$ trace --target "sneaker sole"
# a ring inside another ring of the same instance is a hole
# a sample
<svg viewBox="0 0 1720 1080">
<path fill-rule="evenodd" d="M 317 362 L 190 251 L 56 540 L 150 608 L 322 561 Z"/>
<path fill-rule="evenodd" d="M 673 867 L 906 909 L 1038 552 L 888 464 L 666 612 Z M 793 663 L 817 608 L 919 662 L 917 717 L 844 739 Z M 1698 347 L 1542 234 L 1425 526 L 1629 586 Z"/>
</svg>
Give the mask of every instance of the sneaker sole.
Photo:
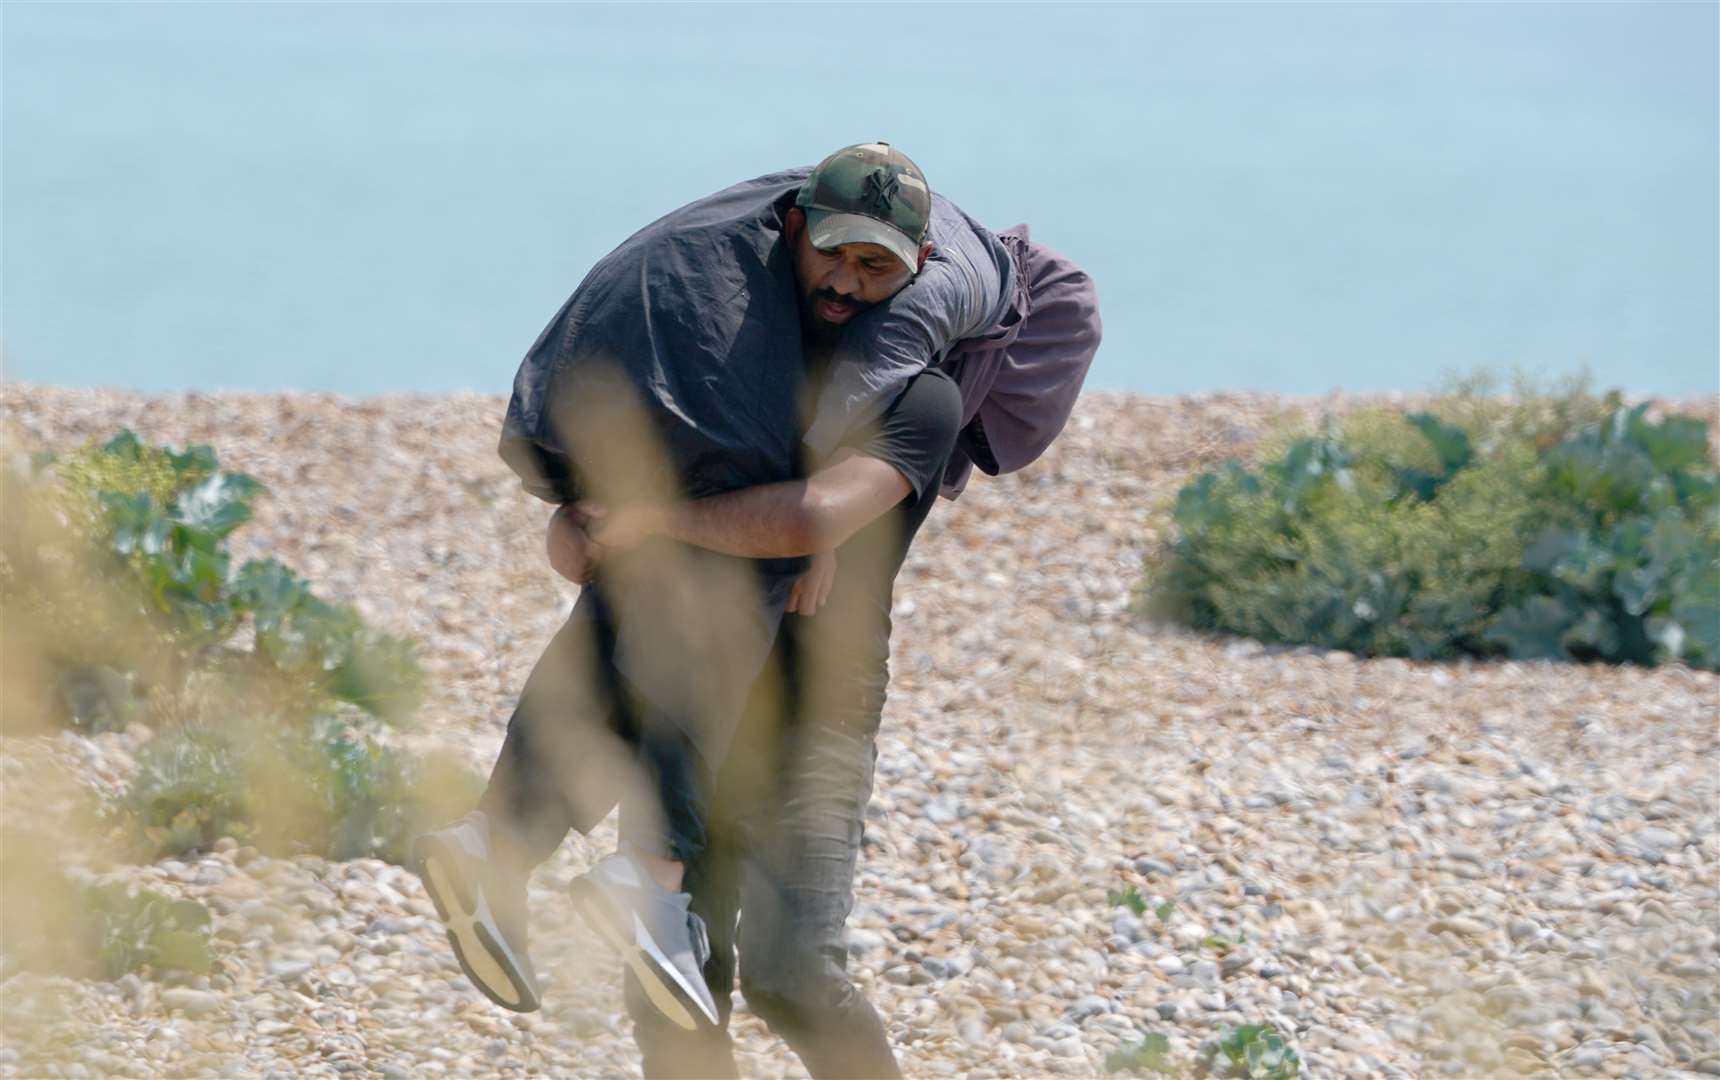
<svg viewBox="0 0 1720 1080">
<path fill-rule="evenodd" d="M 676 1026 L 688 1031 L 700 1030 L 699 1017 L 704 1017 L 709 1027 L 718 1023 L 706 1013 L 702 1004 L 683 984 L 678 970 L 650 944 L 649 936 L 638 923 L 637 916 L 620 911 L 594 883 L 579 877 L 568 887 L 576 910 L 621 957 L 633 971 L 653 1006 Z M 647 944 L 642 947 L 638 942 L 642 936 Z"/>
<path fill-rule="evenodd" d="M 541 1003 L 521 972 L 521 968 L 494 918 L 483 893 L 460 872 L 458 859 L 444 841 L 427 837 L 419 840 L 414 851 L 416 868 L 443 923 L 456 958 L 467 977 L 490 1001 L 513 1012 L 536 1012 Z"/>
</svg>

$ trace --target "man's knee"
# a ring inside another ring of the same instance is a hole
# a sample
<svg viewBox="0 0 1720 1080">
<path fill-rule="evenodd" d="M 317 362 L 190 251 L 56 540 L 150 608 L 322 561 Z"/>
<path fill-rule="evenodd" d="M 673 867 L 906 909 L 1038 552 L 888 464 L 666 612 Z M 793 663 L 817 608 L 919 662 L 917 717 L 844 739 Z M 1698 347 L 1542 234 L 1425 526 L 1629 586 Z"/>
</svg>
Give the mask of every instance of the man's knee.
<svg viewBox="0 0 1720 1080">
<path fill-rule="evenodd" d="M 740 987 L 750 1009 L 779 1034 L 812 1024 L 841 1012 L 857 999 L 858 991 L 841 965 L 818 948 L 780 944 L 765 951 L 765 956 L 742 957 Z"/>
</svg>

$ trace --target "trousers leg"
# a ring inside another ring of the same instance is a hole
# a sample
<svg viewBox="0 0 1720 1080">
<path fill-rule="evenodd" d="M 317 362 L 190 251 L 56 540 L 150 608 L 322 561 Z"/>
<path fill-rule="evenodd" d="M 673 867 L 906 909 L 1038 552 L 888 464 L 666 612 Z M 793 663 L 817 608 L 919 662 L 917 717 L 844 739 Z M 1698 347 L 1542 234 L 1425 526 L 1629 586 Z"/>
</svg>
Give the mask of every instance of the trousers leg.
<svg viewBox="0 0 1720 1080">
<path fill-rule="evenodd" d="M 751 1007 L 793 1048 L 814 1078 L 889 1078 L 901 1075 L 883 1021 L 847 975 L 846 922 L 852 909 L 854 874 L 863 843 L 865 809 L 871 794 L 876 760 L 876 739 L 887 689 L 893 584 L 912 540 L 929 513 L 938 492 L 935 486 L 865 528 L 839 550 L 837 576 L 827 604 L 812 618 L 788 617 L 783 628 L 790 710 L 780 733 L 779 786 L 766 812 L 749 818 L 747 833 L 752 845 L 742 878 L 742 914 L 738 937 L 740 985 Z"/>
<path fill-rule="evenodd" d="M 674 560 L 641 561 L 648 553 L 630 555 L 625 572 L 583 589 L 572 613 L 535 665 L 509 723 L 502 749 L 479 807 L 489 815 L 496 835 L 529 867 L 552 855 L 570 830 L 588 832 L 620 801 L 629 806 L 622 820 L 625 839 L 643 849 L 689 862 L 706 843 L 707 776 L 725 754 L 749 687 L 762 673 L 793 578 L 759 573 L 743 560 L 683 554 L 675 573 L 651 574 L 653 566 L 674 566 Z"/>
<path fill-rule="evenodd" d="M 742 912 L 738 944 L 741 989 L 752 1009 L 797 1053 L 813 1078 L 888 1078 L 901 1076 L 881 1018 L 848 976 L 845 925 L 853 903 L 853 875 L 862 840 L 864 807 L 870 796 L 875 755 L 872 735 L 826 728 L 794 740 L 792 777 L 775 824 L 759 823 L 742 877 Z"/>
<path fill-rule="evenodd" d="M 490 818 L 493 840 L 513 847 L 512 853 L 528 866 L 535 866 L 555 851 L 570 830 L 590 831 L 615 805 L 636 769 L 637 745 L 634 729 L 615 694 L 612 661 L 613 637 L 599 593 L 587 588 L 532 670 L 507 726 L 504 742 L 478 807 Z"/>
</svg>

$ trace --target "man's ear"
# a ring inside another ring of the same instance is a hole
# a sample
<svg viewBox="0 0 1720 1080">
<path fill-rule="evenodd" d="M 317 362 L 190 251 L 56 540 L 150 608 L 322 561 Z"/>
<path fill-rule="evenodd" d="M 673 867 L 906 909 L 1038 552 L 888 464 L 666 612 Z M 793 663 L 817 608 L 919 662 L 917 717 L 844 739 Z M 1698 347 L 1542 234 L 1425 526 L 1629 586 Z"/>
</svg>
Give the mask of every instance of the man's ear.
<svg viewBox="0 0 1720 1080">
<path fill-rule="evenodd" d="M 790 207 L 784 217 L 784 233 L 791 240 L 798 241 L 799 235 L 805 224 L 805 216 L 803 210 L 798 207 Z"/>
<path fill-rule="evenodd" d="M 922 242 L 919 253 L 918 262 L 916 269 L 916 273 L 922 270 L 927 260 L 934 249 L 932 242 L 928 240 Z"/>
</svg>

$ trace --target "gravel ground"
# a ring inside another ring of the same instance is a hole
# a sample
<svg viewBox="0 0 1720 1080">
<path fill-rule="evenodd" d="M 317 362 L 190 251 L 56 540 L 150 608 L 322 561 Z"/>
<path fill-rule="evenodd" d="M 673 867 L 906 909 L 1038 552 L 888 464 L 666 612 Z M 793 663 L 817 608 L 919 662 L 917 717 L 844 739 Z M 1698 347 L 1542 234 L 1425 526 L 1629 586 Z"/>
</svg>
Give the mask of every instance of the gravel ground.
<svg viewBox="0 0 1720 1080">
<path fill-rule="evenodd" d="M 1128 612 L 1143 550 L 1167 524 L 1167 501 L 1192 471 L 1249 451 L 1278 417 L 1353 406 L 1359 399 L 1295 400 L 1240 394 L 1171 399 L 1090 394 L 1048 457 L 1019 476 L 985 480 L 934 512 L 898 584 L 892 684 L 851 934 L 855 977 L 884 1014 L 909 1074 L 975 1076 L 1098 1075 L 1109 1050 L 1161 1032 L 1184 1068 L 1224 1026 L 1265 1021 L 1288 1035 L 1312 1076 L 1720 1075 L 1720 679 L 1702 672 L 1506 663 L 1428 664 L 1283 649 L 1145 625 Z M 22 974 L 0 983 L 0 1076 L 331 1076 L 638 1075 L 615 965 L 575 923 L 560 888 L 613 845 L 613 821 L 567 844 L 534 877 L 534 953 L 549 982 L 544 1011 L 523 1018 L 492 1007 L 459 974 L 415 876 L 377 861 L 274 860 L 233 844 L 196 860 L 94 869 L 206 902 L 216 914 L 218 971 L 190 982 L 91 982 Z M 454 746 L 488 769 L 518 685 L 574 597 L 540 555 L 546 508 L 524 496 L 493 451 L 501 398 L 470 396 L 349 401 L 322 395 L 142 395 L 9 385 L 0 389 L 7 443 L 64 449 L 128 424 L 150 441 L 206 442 L 271 489 L 238 554 L 274 554 L 381 625 L 418 636 L 434 687 L 413 740 Z M 61 787 L 110 792 L 123 784 L 146 728 L 118 734 L 6 737 L 0 751 L 7 822 L 53 812 Z M 736 1026 L 743 1070 L 755 1076 L 802 1076 L 798 1062 L 741 1005 Z M 1107 904 L 1106 891 L 1132 882 L 1151 905 L 1144 918 Z"/>
</svg>

